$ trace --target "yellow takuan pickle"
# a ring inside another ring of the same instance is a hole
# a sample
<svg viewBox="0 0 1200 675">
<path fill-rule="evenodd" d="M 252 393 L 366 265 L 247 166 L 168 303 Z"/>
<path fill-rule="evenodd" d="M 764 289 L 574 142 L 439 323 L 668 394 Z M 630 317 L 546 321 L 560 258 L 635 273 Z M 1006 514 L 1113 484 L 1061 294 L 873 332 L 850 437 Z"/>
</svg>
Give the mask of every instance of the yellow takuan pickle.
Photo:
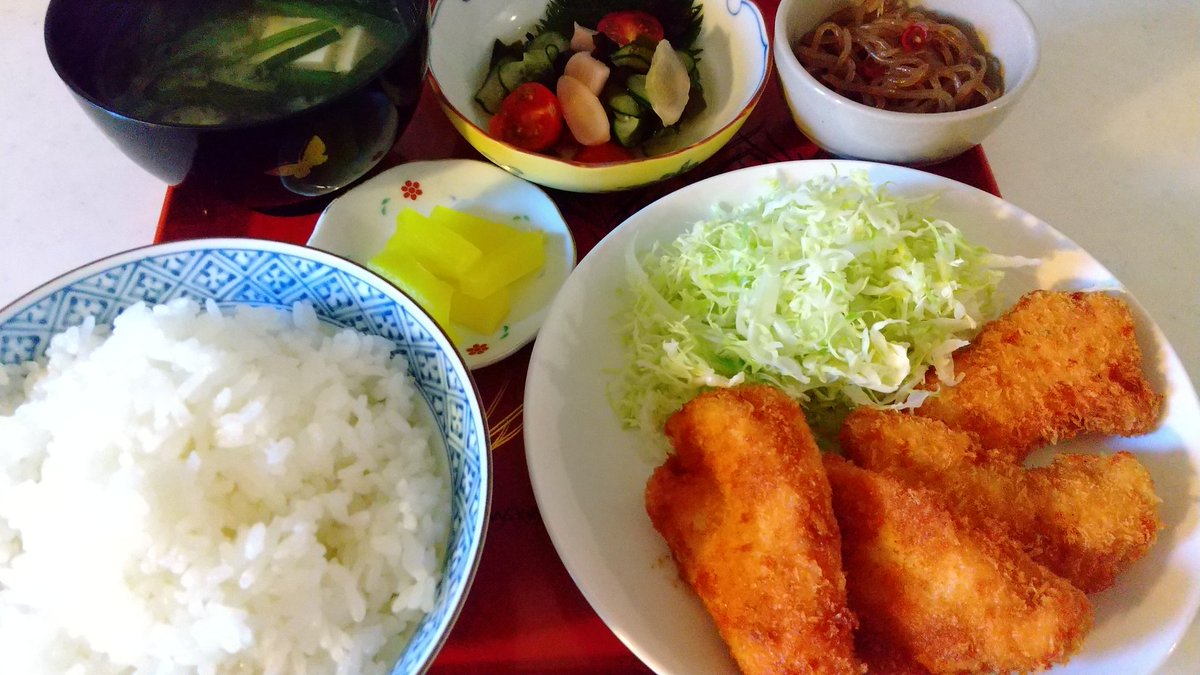
<svg viewBox="0 0 1200 675">
<path fill-rule="evenodd" d="M 486 297 L 495 290 L 539 269 L 544 265 L 545 257 L 544 235 L 541 231 L 520 232 L 510 241 L 487 253 L 480 262 L 465 274 L 459 281 L 459 287 L 465 294 L 478 298 Z"/>
<path fill-rule="evenodd" d="M 453 285 L 439 278 L 413 256 L 406 252 L 389 246 L 369 261 L 367 266 L 409 295 L 436 321 L 445 328 L 449 325 L 451 302 L 455 290 Z"/>
<path fill-rule="evenodd" d="M 473 215 L 461 212 L 439 205 L 432 210 L 429 217 L 431 221 L 455 232 L 480 248 L 484 252 L 491 251 L 510 241 L 521 231 L 512 227 Z"/>
<path fill-rule="evenodd" d="M 504 286 L 485 298 L 477 299 L 456 288 L 452 299 L 450 316 L 451 320 L 481 334 L 488 335 L 497 330 L 511 309 L 511 294 L 509 286 Z"/>
<path fill-rule="evenodd" d="M 511 283 L 543 268 L 545 261 L 545 234 L 540 231 L 526 231 L 438 205 L 428 217 L 411 208 L 405 208 L 397 217 L 396 230 L 381 252 L 368 262 L 368 267 L 380 274 L 407 293 L 445 328 L 452 321 L 484 335 L 496 332 L 511 310 Z"/>
<path fill-rule="evenodd" d="M 456 280 L 461 278 L 464 273 L 479 262 L 482 256 L 481 248 L 453 230 L 434 222 L 412 208 L 405 208 L 397 217 L 397 226 L 385 249 L 402 250 L 417 258 L 425 267 L 441 277 Z"/>
</svg>

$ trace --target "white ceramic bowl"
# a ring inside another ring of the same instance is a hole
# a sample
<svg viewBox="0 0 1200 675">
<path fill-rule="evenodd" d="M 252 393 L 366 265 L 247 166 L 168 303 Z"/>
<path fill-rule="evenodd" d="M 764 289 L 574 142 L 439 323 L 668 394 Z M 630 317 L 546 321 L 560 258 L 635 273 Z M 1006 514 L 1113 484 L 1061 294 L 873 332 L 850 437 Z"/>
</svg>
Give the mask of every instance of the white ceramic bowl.
<svg viewBox="0 0 1200 675">
<path fill-rule="evenodd" d="M 976 108 L 946 113 L 907 113 L 879 110 L 838 95 L 812 76 L 799 62 L 791 46 L 837 9 L 854 4 L 854 0 L 782 0 L 775 17 L 774 60 L 792 116 L 799 129 L 818 145 L 836 156 L 905 164 L 927 164 L 953 157 L 981 142 L 1002 121 L 1033 79 L 1039 60 L 1039 45 L 1036 31 L 1029 17 L 1015 0 L 921 0 L 910 3 L 972 25 L 990 53 L 1002 63 L 1004 93 L 994 101 Z"/>
<path fill-rule="evenodd" d="M 605 164 L 585 164 L 527 151 L 490 137 L 486 132 L 488 115 L 474 103 L 473 96 L 484 79 L 494 39 L 512 42 L 531 32 L 546 12 L 547 0 L 514 0 L 502 3 L 441 0 L 435 7 L 430 32 L 429 77 L 442 108 L 459 133 L 485 157 L 515 175 L 549 187 L 579 192 L 606 192 L 634 188 L 678 175 L 706 160 L 732 138 L 758 102 L 768 80 L 770 71 L 767 29 L 761 11 L 749 0 L 703 0 L 703 25 L 697 44 L 703 51 L 699 63 L 707 108 L 682 126 L 677 150 L 652 157 Z"/>
</svg>

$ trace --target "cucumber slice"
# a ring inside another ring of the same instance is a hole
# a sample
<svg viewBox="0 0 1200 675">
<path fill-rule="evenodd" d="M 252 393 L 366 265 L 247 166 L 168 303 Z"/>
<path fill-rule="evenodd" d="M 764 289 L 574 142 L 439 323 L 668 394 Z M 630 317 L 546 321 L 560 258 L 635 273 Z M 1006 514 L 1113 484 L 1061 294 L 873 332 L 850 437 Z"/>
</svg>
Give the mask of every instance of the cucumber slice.
<svg viewBox="0 0 1200 675">
<path fill-rule="evenodd" d="M 649 108 L 651 104 L 646 89 L 646 77 L 644 74 L 636 73 L 629 76 L 626 82 L 627 92 L 643 106 Z"/>
<path fill-rule="evenodd" d="M 653 51 L 635 42 L 624 46 L 613 52 L 608 59 L 617 67 L 626 67 L 638 73 L 645 73 L 649 70 L 653 57 Z"/>
<path fill-rule="evenodd" d="M 538 35 L 531 40 L 522 57 L 525 67 L 524 77 L 526 82 L 531 81 L 541 81 L 548 84 L 554 80 L 556 72 L 555 65 L 559 56 L 569 49 L 569 41 L 563 36 L 555 32 L 550 31 Z"/>
<path fill-rule="evenodd" d="M 553 79 L 556 59 L 563 50 L 570 47 L 566 38 L 556 32 L 545 32 L 532 39 L 523 50 L 520 43 L 506 44 L 498 40 L 494 41 L 490 62 L 489 74 L 475 95 L 475 100 L 483 110 L 490 114 L 495 114 L 506 95 L 522 84 L 535 80 L 546 81 Z"/>
<path fill-rule="evenodd" d="M 504 89 L 506 94 L 529 80 L 526 73 L 526 68 L 523 60 L 504 64 L 498 68 L 498 76 L 499 82 Z"/>
<path fill-rule="evenodd" d="M 524 69 L 524 81 L 548 80 L 553 73 L 556 54 L 550 54 L 555 50 L 551 48 L 547 50 L 530 50 L 523 55 L 522 62 Z"/>
<path fill-rule="evenodd" d="M 648 125 L 641 117 L 616 113 L 613 118 L 612 125 L 612 136 L 621 145 L 625 147 L 636 147 L 645 136 Z"/>
<path fill-rule="evenodd" d="M 607 107 L 615 113 L 619 115 L 623 115 L 635 117 L 640 117 L 645 113 L 645 108 L 632 96 L 628 94 L 618 94 L 611 97 L 607 100 Z"/>
<path fill-rule="evenodd" d="M 500 75 L 500 69 L 507 65 L 520 62 L 510 54 L 505 53 L 500 55 L 498 60 L 491 69 L 483 84 L 475 94 L 474 99 L 479 106 L 487 113 L 494 114 L 498 111 L 501 103 L 508 93 L 501 82 Z"/>
<path fill-rule="evenodd" d="M 552 61 L 557 55 L 569 50 L 570 42 L 568 38 L 554 31 L 546 31 L 535 36 L 529 43 L 526 49 L 527 52 L 541 51 L 550 54 Z"/>
</svg>

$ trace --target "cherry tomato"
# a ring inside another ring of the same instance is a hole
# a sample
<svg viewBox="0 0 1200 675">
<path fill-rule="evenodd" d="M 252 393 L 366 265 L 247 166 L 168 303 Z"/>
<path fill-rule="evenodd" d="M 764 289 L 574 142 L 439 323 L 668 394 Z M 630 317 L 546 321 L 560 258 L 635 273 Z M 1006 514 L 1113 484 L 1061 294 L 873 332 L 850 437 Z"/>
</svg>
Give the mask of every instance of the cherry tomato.
<svg viewBox="0 0 1200 675">
<path fill-rule="evenodd" d="M 633 154 L 627 149 L 610 141 L 602 144 L 584 147 L 573 157 L 574 161 L 585 163 L 602 163 L 626 161 L 634 159 Z"/>
<path fill-rule="evenodd" d="M 540 83 L 530 82 L 521 85 L 508 94 L 501 103 L 498 113 L 489 120 L 489 134 L 500 140 L 530 151 L 542 151 L 554 144 L 561 133 L 563 125 L 562 111 L 557 98 L 549 89 Z"/>
<path fill-rule="evenodd" d="M 490 136 L 500 140 L 505 140 L 510 136 L 512 124 L 510 118 L 503 111 L 499 111 L 492 116 L 488 122 L 488 132 Z"/>
<path fill-rule="evenodd" d="M 604 34 L 620 46 L 625 46 L 639 38 L 643 38 L 651 43 L 656 44 L 664 38 L 664 31 L 660 22 L 652 15 L 646 12 L 638 10 L 610 12 L 597 23 L 597 30 Z"/>
</svg>

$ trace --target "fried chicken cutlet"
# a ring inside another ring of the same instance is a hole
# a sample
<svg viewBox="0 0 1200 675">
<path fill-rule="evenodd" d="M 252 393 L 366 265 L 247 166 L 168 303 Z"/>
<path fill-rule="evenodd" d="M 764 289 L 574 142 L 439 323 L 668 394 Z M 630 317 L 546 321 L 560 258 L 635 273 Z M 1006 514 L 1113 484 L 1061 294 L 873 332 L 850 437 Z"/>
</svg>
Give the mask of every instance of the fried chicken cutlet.
<svg viewBox="0 0 1200 675">
<path fill-rule="evenodd" d="M 1018 543 L 1031 557 L 1088 594 L 1112 587 L 1117 575 L 1146 554 L 1162 525 L 1158 513 L 1159 500 L 1148 472 L 1132 454 L 1123 451 L 1110 456 L 1059 454 L 1050 466 L 1028 469 L 984 449 L 972 433 L 953 430 L 939 421 L 886 410 L 858 408 L 845 419 L 839 438 L 846 455 L 860 466 L 939 493 L 950 510 L 967 518 L 973 526 L 993 537 L 1009 537 Z"/>
<path fill-rule="evenodd" d="M 864 652 L 893 653 L 892 663 L 916 662 L 934 674 L 969 672 L 1031 672 L 1064 662 L 1078 651 L 1093 622 L 1093 610 L 1085 594 L 1031 559 L 1011 541 L 983 536 L 962 519 L 946 510 L 934 493 L 855 466 L 839 456 L 826 456 L 825 465 L 832 488 L 834 508 L 841 532 L 849 602 L 860 623 L 860 642 L 866 641 Z"/>
<path fill-rule="evenodd" d="M 838 528 L 832 510 L 830 491 L 817 447 L 798 405 L 785 394 L 768 386 L 748 386 L 702 393 L 685 405 L 666 422 L 665 430 L 676 451 L 649 479 L 644 498 L 651 521 L 668 543 L 681 574 L 704 603 L 738 666 L 746 674 L 844 674 L 865 672 L 853 649 L 854 618 L 847 607 Z"/>
<path fill-rule="evenodd" d="M 1152 390 L 1142 373 L 1142 355 L 1135 338 L 1132 315 L 1123 301 L 1102 293 L 1035 291 L 1025 295 L 1007 314 L 985 325 L 974 341 L 954 356 L 954 367 L 961 380 L 956 386 L 941 386 L 939 394 L 926 400 L 916 413 L 944 422 L 951 427 L 977 434 L 985 447 L 1002 450 L 1018 463 L 1036 448 L 1089 432 L 1130 436 L 1149 432 L 1157 422 L 1163 397 Z M 931 390 L 939 385 L 936 373 L 930 372 L 924 385 Z"/>
</svg>

